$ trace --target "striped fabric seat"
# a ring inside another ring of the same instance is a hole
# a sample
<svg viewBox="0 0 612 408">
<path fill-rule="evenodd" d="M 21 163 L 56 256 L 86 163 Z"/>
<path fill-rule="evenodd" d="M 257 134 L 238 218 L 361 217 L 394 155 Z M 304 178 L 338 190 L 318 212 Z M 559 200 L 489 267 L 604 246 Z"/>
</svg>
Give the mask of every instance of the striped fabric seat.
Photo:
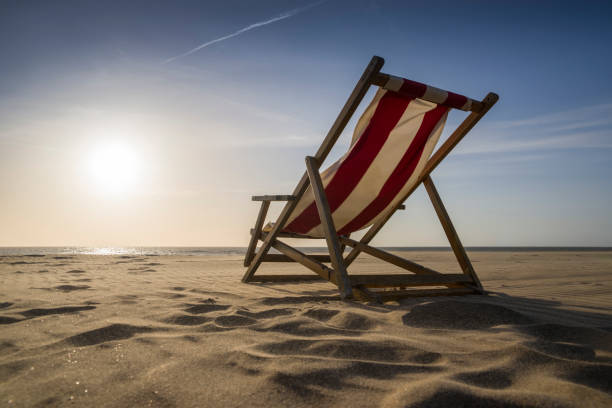
<svg viewBox="0 0 612 408">
<path fill-rule="evenodd" d="M 369 227 L 400 204 L 404 196 L 416 183 L 442 132 L 450 107 L 468 111 L 472 101 L 466 97 L 401 78 L 390 76 L 386 85 L 380 88 L 356 125 L 350 149 L 346 154 L 320 174 L 322 179 L 335 227 L 340 235 L 347 234 Z M 284 231 L 316 237 L 325 237 L 310 185 L 285 225 Z M 426 96 L 430 102 L 419 98 Z"/>
</svg>

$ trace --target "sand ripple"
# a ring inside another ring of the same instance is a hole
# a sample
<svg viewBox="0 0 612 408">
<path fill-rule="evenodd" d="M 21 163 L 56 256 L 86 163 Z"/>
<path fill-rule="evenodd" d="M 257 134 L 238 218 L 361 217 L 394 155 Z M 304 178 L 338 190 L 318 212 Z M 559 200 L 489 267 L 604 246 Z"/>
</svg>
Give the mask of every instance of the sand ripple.
<svg viewBox="0 0 612 408">
<path fill-rule="evenodd" d="M 558 267 L 547 276 L 544 268 L 531 284 L 504 276 L 496 287 L 497 275 L 482 273 L 484 284 L 500 290 L 489 296 L 414 299 L 384 305 L 342 302 L 326 283 L 267 285 L 244 285 L 238 282 L 243 271 L 240 258 L 157 257 L 153 263 L 147 256 L 44 257 L 46 272 L 22 259 L 6 258 L 0 268 L 4 285 L 0 290 L 0 397 L 16 406 L 151 406 L 168 407 L 223 406 L 498 407 L 612 407 L 612 300 L 601 296 L 602 290 L 612 288 L 609 275 L 582 276 L 581 296 L 561 295 L 567 286 Z M 482 258 L 478 265 L 494 271 L 506 265 L 507 258 Z M 355 267 L 371 268 L 370 263 L 357 261 Z M 277 270 L 294 270 L 292 265 L 277 265 Z M 78 263 L 80 269 L 69 269 L 65 262 Z M 524 279 L 537 273 L 520 275 Z"/>
</svg>

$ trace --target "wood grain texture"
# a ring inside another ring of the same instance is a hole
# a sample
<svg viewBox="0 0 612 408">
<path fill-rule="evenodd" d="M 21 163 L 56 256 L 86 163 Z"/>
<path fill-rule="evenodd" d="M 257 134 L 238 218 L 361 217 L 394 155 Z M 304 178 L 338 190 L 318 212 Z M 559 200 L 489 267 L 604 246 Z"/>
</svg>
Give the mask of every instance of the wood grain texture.
<svg viewBox="0 0 612 408">
<path fill-rule="evenodd" d="M 293 201 L 297 198 L 296 197 L 292 195 L 264 195 L 260 196 L 252 196 L 251 199 L 253 201 Z"/>
<path fill-rule="evenodd" d="M 343 243 L 354 248 L 358 248 L 362 251 L 370 255 L 417 274 L 437 275 L 439 272 L 403 258 L 374 247 L 365 244 L 361 242 L 357 241 L 342 236 L 338 239 Z"/>
<path fill-rule="evenodd" d="M 423 182 L 432 203 L 455 255 L 462 269 L 463 273 L 469 276 L 479 290 L 482 291 L 482 285 L 474 269 L 454 227 L 434 184 L 430 176 L 427 176 Z"/>
<path fill-rule="evenodd" d="M 420 275 L 406 274 L 390 274 L 386 275 L 374 274 L 355 274 L 350 276 L 351 281 L 354 286 L 363 285 L 367 287 L 397 287 L 420 286 L 430 286 L 443 285 L 449 283 L 471 283 L 472 279 L 468 276 L 461 274 Z"/>
<path fill-rule="evenodd" d="M 272 254 L 268 253 L 263 259 L 263 262 L 294 262 L 294 260 L 282 254 Z M 331 262 L 330 255 L 312 254 L 307 255 L 318 262 L 329 263 Z"/>
<path fill-rule="evenodd" d="M 320 165 L 314 157 L 307 156 L 305 159 L 307 170 L 315 200 L 316 205 L 321 223 L 324 232 L 329 253 L 342 299 L 350 298 L 352 295 L 352 288 L 351 283 L 348 277 L 341 250 L 337 232 L 335 227 L 321 178 L 318 171 Z"/>
<path fill-rule="evenodd" d="M 248 267 L 251 262 L 253 258 L 257 243 L 260 236 L 263 225 L 266 216 L 269 208 L 270 202 L 268 201 L 263 201 L 261 204 L 257 219 L 256 220 L 255 226 L 252 232 L 250 240 L 245 256 L 244 262 L 244 266 Z"/>
</svg>

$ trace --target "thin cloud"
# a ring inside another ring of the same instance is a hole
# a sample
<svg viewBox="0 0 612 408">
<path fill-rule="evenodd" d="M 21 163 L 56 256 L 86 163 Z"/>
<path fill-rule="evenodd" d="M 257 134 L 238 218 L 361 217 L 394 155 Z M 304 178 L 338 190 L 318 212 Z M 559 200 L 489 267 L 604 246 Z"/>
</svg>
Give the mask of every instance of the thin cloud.
<svg viewBox="0 0 612 408">
<path fill-rule="evenodd" d="M 328 1 L 329 0 L 321 0 L 314 3 L 283 13 L 276 17 L 263 21 L 257 22 L 232 33 L 215 39 L 204 43 L 184 53 L 172 57 L 165 60 L 162 64 L 166 64 L 175 60 L 189 55 L 209 46 L 240 35 L 253 29 L 274 23 L 294 16 Z"/>
<path fill-rule="evenodd" d="M 539 151 L 566 149 L 612 149 L 612 104 L 605 104 L 571 110 L 511 121 L 500 121 L 476 129 L 473 138 L 474 142 L 458 148 L 457 154 L 466 154 Z"/>
<path fill-rule="evenodd" d="M 542 115 L 526 119 L 500 122 L 498 124 L 505 127 L 532 126 L 539 126 L 556 125 L 560 123 L 577 123 L 579 127 L 584 127 L 588 125 L 599 124 L 593 122 L 601 122 L 602 120 L 606 123 L 611 123 L 612 108 L 612 104 L 595 105 Z"/>
</svg>

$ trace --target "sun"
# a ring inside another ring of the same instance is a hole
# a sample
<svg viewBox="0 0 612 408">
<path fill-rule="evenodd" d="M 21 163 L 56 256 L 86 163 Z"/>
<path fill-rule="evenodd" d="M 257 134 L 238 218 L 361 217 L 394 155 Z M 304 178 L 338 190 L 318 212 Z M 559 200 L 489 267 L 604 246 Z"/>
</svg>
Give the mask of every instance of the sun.
<svg viewBox="0 0 612 408">
<path fill-rule="evenodd" d="M 108 193 L 121 193 L 126 192 L 137 183 L 140 175 L 140 161 L 138 156 L 128 144 L 120 142 L 113 142 L 97 146 L 93 151 L 89 160 L 89 165 L 93 183 L 101 192 Z"/>
</svg>

